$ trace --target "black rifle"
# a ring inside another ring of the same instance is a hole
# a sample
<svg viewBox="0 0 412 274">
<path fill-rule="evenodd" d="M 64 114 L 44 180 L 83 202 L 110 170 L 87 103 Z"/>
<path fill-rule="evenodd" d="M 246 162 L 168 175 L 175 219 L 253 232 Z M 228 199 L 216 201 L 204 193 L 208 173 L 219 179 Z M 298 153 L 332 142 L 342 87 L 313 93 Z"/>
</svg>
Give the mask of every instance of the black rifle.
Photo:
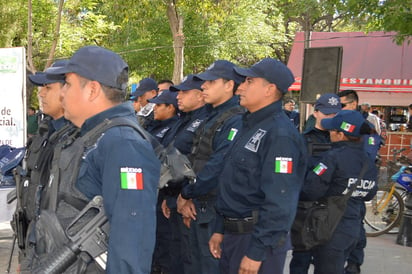
<svg viewBox="0 0 412 274">
<path fill-rule="evenodd" d="M 25 217 L 25 212 L 22 206 L 22 184 L 25 183 L 21 181 L 22 168 L 18 165 L 13 171 L 14 178 L 16 183 L 15 196 L 12 190 L 7 196 L 7 202 L 10 203 L 15 199 L 17 199 L 16 207 L 11 224 L 17 239 L 18 247 L 23 250 L 25 247 L 25 240 L 26 238 L 28 225 L 26 215 Z"/>
<path fill-rule="evenodd" d="M 78 255 L 82 252 L 87 253 L 92 259 L 100 256 L 107 251 L 108 241 L 109 223 L 103 207 L 103 198 L 100 196 L 95 196 L 86 206 L 66 229 L 66 235 L 69 239 L 68 243 L 67 243 L 48 257 L 46 261 L 42 262 L 40 267 L 34 270 L 32 273 L 42 273 L 57 274 L 62 273 L 78 259 Z M 101 268 L 105 268 L 105 264 L 103 267 L 100 263 Z"/>
</svg>

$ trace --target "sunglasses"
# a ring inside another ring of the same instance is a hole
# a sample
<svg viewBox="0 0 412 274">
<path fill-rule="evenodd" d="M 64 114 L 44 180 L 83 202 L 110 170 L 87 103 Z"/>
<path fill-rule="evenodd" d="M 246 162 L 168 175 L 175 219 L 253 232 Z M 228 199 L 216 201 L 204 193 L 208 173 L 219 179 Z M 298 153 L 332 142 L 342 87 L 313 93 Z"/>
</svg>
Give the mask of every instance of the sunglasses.
<svg viewBox="0 0 412 274">
<path fill-rule="evenodd" d="M 355 102 L 353 101 L 348 101 L 350 102 L 342 103 L 341 104 L 342 108 L 344 108 L 349 104 Z"/>
</svg>

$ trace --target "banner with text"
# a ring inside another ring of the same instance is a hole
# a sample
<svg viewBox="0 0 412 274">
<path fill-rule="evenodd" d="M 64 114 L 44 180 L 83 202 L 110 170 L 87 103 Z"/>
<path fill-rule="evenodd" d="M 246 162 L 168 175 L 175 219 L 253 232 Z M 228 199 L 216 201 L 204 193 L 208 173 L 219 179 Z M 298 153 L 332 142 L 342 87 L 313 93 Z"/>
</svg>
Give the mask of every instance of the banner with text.
<svg viewBox="0 0 412 274">
<path fill-rule="evenodd" d="M 0 48 L 0 132 L 0 145 L 8 145 L 12 147 L 21 147 L 25 146 L 26 140 L 26 81 L 25 49 L 21 46 L 16 48 Z"/>
</svg>

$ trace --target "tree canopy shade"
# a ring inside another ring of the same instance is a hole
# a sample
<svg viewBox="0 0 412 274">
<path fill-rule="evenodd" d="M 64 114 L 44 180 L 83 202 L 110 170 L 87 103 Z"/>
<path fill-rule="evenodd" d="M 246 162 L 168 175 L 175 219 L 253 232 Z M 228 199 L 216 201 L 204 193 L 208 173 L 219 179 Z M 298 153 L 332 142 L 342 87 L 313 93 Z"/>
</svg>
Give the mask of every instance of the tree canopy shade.
<svg viewBox="0 0 412 274">
<path fill-rule="evenodd" d="M 296 31 L 358 31 L 389 30 L 397 32 L 398 42 L 412 35 L 411 10 L 412 0 L 344 0 L 205 0 L 201 1 L 195 0 L 75 0 L 65 1 L 60 12 L 59 5 L 64 0 L 0 0 L 0 47 L 25 46 L 32 45 L 32 70 L 41 70 L 50 64 L 52 59 L 67 58 L 81 46 L 93 44 L 109 48 L 121 54 L 128 63 L 135 81 L 148 76 L 158 79 L 171 78 L 179 78 L 182 74 L 195 73 L 204 69 L 217 59 L 227 59 L 241 65 L 249 65 L 264 57 L 271 56 L 287 62 Z M 28 27 L 29 2 L 32 6 L 32 36 L 29 42 Z M 173 29 L 169 7 L 173 7 L 173 13 L 179 28 Z M 176 54 L 182 54 L 181 58 L 175 59 Z M 182 60 L 182 64 L 176 65 L 177 60 Z M 183 73 L 175 71 L 182 68 Z"/>
</svg>

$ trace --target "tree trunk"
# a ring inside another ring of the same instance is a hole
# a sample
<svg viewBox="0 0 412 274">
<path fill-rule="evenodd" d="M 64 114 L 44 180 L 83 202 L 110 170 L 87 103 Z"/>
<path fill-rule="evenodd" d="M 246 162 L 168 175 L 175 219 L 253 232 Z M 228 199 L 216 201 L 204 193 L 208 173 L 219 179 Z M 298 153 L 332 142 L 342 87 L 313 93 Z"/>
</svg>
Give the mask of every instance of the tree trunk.
<svg viewBox="0 0 412 274">
<path fill-rule="evenodd" d="M 36 71 L 36 69 L 33 63 L 32 48 L 33 39 L 32 26 L 32 0 L 28 0 L 28 36 L 27 55 L 27 63 L 28 69 L 31 73 L 35 73 Z"/>
<path fill-rule="evenodd" d="M 180 83 L 183 77 L 183 72 L 184 50 L 184 45 L 183 22 L 183 18 L 178 13 L 176 5 L 177 0 L 172 0 L 168 2 L 167 10 L 167 14 L 169 21 L 169 23 L 173 37 L 174 61 L 174 65 L 172 81 L 176 84 Z"/>
<path fill-rule="evenodd" d="M 54 58 L 55 50 L 59 39 L 60 33 L 61 18 L 64 2 L 64 0 L 59 0 L 58 11 L 56 23 L 56 25 L 53 36 L 53 40 L 49 55 L 45 66 L 45 69 L 49 67 L 52 63 Z"/>
</svg>

